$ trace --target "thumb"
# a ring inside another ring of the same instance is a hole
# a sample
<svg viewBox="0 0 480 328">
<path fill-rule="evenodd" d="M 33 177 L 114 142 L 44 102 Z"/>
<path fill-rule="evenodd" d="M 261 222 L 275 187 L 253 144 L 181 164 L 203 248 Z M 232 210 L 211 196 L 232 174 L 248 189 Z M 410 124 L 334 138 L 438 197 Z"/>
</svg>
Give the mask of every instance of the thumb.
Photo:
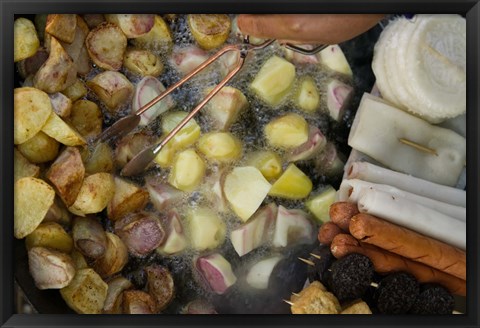
<svg viewBox="0 0 480 328">
<path fill-rule="evenodd" d="M 266 18 L 273 15 L 258 15 L 244 14 L 240 14 L 237 18 L 238 27 L 243 35 L 247 35 L 254 36 L 260 38 L 270 38 L 273 36 L 272 33 L 273 26 L 272 25 L 271 19 Z"/>
</svg>

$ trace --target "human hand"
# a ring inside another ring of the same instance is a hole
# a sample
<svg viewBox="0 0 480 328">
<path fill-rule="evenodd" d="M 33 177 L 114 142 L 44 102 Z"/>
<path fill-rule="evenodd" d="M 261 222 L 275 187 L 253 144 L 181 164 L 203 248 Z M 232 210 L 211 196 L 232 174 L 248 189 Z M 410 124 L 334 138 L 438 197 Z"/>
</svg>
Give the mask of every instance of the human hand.
<svg viewBox="0 0 480 328">
<path fill-rule="evenodd" d="M 351 39 L 367 31 L 380 21 L 385 16 L 382 14 L 276 14 L 260 15 L 242 14 L 238 16 L 238 26 L 242 34 L 261 38 L 282 40 L 280 41 L 285 42 L 308 44 L 337 44 Z"/>
</svg>

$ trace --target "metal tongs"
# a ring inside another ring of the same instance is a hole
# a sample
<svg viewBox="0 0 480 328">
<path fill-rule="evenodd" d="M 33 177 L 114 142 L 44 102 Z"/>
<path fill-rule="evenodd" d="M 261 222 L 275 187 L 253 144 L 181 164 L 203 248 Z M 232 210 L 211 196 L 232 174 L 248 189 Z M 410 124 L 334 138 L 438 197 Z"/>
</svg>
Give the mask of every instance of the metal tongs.
<svg viewBox="0 0 480 328">
<path fill-rule="evenodd" d="M 133 176 L 142 173 L 146 167 L 150 164 L 165 145 L 196 115 L 240 70 L 243 66 L 248 53 L 251 51 L 263 49 L 270 45 L 275 41 L 274 39 L 268 40 L 261 44 L 257 45 L 250 44 L 249 40 L 249 36 L 245 36 L 243 43 L 230 45 L 225 46 L 212 56 L 179 81 L 170 87 L 161 94 L 153 99 L 133 114 L 127 116 L 119 120 L 98 136 L 97 141 L 105 141 L 115 136 L 124 136 L 134 129 L 140 121 L 140 116 L 146 111 L 181 86 L 224 54 L 231 51 L 235 51 L 239 52 L 239 58 L 237 64 L 228 74 L 184 119 L 169 133 L 157 144 L 149 147 L 140 152 L 125 165 L 120 174 L 123 176 Z M 327 45 L 321 45 L 309 50 L 290 44 L 283 44 L 286 48 L 305 55 L 312 55 L 324 49 Z"/>
</svg>

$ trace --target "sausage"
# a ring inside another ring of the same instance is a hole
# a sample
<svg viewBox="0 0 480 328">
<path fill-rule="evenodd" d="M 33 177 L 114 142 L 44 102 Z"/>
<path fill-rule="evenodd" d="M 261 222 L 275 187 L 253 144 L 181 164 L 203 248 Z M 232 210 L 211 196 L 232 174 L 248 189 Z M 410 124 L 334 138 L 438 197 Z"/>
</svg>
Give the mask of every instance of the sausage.
<svg viewBox="0 0 480 328">
<path fill-rule="evenodd" d="M 349 230 L 349 224 L 350 220 L 354 215 L 359 214 L 358 206 L 354 203 L 346 202 L 336 202 L 331 205 L 329 211 L 330 218 L 332 222 L 336 224 L 339 228 L 346 232 L 350 231 Z"/>
<path fill-rule="evenodd" d="M 418 262 L 413 261 L 393 253 L 384 250 L 378 247 L 356 240 L 353 236 L 345 234 L 339 234 L 333 240 L 331 246 L 331 252 L 337 259 L 352 253 L 358 253 L 369 257 L 373 264 L 376 272 L 382 274 L 387 274 L 395 272 L 404 271 L 410 273 L 415 276 L 420 283 L 437 283 L 448 289 L 451 293 L 462 296 L 466 296 L 466 281 L 430 267 Z"/>
<path fill-rule="evenodd" d="M 318 235 L 318 239 L 320 243 L 326 245 L 330 245 L 332 241 L 335 236 L 342 233 L 342 230 L 334 223 L 330 221 L 325 223 L 320 227 Z"/>
<path fill-rule="evenodd" d="M 466 281 L 466 255 L 464 251 L 434 239 L 367 214 L 358 214 L 351 219 L 349 229 L 352 236 L 366 243 L 371 244 L 404 257 L 427 265 L 462 279 Z"/>
</svg>

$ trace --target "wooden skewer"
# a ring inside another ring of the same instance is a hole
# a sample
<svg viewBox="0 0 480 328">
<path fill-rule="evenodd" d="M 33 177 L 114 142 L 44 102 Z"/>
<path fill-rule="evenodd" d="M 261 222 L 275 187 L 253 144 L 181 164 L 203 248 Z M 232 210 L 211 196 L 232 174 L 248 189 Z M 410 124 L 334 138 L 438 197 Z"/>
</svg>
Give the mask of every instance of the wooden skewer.
<svg viewBox="0 0 480 328">
<path fill-rule="evenodd" d="M 319 260 L 321 260 L 321 256 L 313 253 L 310 253 L 311 256 Z"/>
<path fill-rule="evenodd" d="M 399 142 L 412 147 L 418 150 L 438 156 L 438 154 L 435 149 L 432 149 L 417 143 L 407 139 L 403 138 L 398 138 Z"/>
<path fill-rule="evenodd" d="M 315 266 L 315 263 L 312 261 L 299 257 L 298 258 L 298 259 L 307 264 L 311 266 Z"/>
<path fill-rule="evenodd" d="M 292 306 L 294 305 L 294 303 L 290 301 L 283 299 L 284 302 Z"/>
<path fill-rule="evenodd" d="M 377 283 L 373 282 L 372 281 L 370 285 L 375 288 L 378 288 L 379 285 Z"/>
<path fill-rule="evenodd" d="M 297 293 L 292 292 L 292 295 L 297 296 L 301 296 Z"/>
</svg>

